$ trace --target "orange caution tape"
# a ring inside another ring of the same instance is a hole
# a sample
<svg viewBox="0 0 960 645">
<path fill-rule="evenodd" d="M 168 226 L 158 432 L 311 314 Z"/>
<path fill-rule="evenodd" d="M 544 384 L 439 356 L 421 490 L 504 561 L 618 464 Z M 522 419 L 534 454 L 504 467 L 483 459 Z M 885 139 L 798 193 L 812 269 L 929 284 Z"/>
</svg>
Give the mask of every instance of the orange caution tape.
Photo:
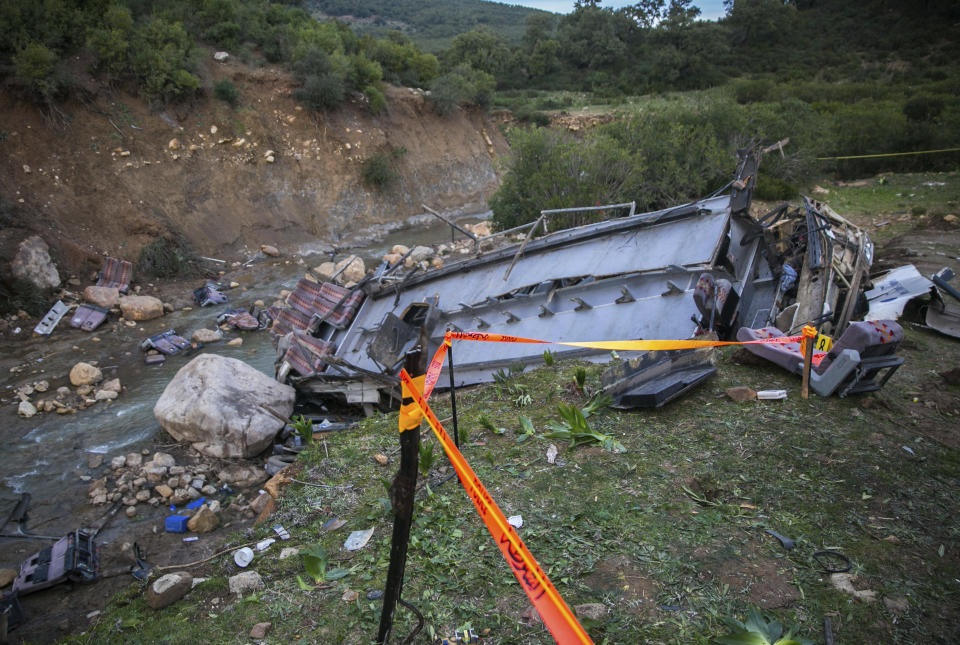
<svg viewBox="0 0 960 645">
<path fill-rule="evenodd" d="M 423 393 L 424 399 L 428 399 L 437 383 L 452 339 L 493 342 L 551 344 L 600 349 L 626 351 L 659 351 L 733 345 L 758 344 L 785 344 L 803 341 L 803 336 L 777 337 L 747 341 L 677 340 L 627 340 L 605 341 L 564 342 L 533 339 L 483 332 L 457 332 L 447 331 L 443 342 L 428 365 Z M 812 363 L 817 366 L 824 355 L 815 355 Z"/>
<path fill-rule="evenodd" d="M 406 382 L 402 382 L 402 400 L 399 417 L 399 433 L 409 430 L 419 429 L 423 415 L 422 411 L 419 406 L 415 403 Z M 412 380 L 418 388 L 422 388 L 425 380 L 425 376 L 420 376 Z"/>
<path fill-rule="evenodd" d="M 557 643 L 564 645 L 586 644 L 592 641 L 515 531 L 455 445 L 428 405 L 418 386 L 406 371 L 402 369 L 400 376 L 403 383 L 404 397 L 410 396 L 426 418 L 451 462 L 462 484 L 514 574 Z"/>
</svg>

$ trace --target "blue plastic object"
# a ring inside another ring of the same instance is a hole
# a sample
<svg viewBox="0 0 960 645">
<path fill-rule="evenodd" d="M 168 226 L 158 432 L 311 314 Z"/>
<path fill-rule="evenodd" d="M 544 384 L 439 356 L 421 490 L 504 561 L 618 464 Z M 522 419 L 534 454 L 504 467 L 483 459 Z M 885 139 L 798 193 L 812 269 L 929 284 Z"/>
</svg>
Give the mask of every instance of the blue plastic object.
<svg viewBox="0 0 960 645">
<path fill-rule="evenodd" d="M 189 519 L 189 516 L 173 515 L 167 517 L 165 521 L 165 528 L 166 532 L 179 533 L 183 533 L 187 531 L 187 523 Z"/>
<path fill-rule="evenodd" d="M 202 505 L 205 503 L 205 497 L 201 497 L 186 504 L 186 508 L 192 510 L 198 509 Z"/>
</svg>

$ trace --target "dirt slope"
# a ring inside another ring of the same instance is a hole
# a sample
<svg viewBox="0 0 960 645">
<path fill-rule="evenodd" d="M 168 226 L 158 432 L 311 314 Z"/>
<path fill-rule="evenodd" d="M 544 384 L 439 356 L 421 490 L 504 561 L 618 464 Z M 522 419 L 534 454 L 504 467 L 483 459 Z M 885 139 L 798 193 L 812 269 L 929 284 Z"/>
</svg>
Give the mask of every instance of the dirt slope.
<svg viewBox="0 0 960 645">
<path fill-rule="evenodd" d="M 266 242 L 292 250 L 302 244 L 337 243 L 363 227 L 423 212 L 423 202 L 434 208 L 481 207 L 499 184 L 494 161 L 508 146 L 496 126 L 482 112 L 459 110 L 447 118 L 436 115 L 420 90 L 387 87 L 388 109 L 373 117 L 358 96 L 336 112 L 315 115 L 300 107 L 292 97 L 293 81 L 277 68 L 252 69 L 236 62 L 210 62 L 204 82 L 208 89 L 221 78 L 230 78 L 241 93 L 237 109 L 210 97 L 155 114 L 138 98 L 107 89 L 85 79 L 85 99 L 61 106 L 62 114 L 49 114 L 2 93 L 0 103 L 0 197 L 14 206 L 1 223 L 0 244 L 4 257 L 28 229 L 41 234 L 53 248 L 58 261 L 75 271 L 100 264 L 93 254 L 104 253 L 136 261 L 140 248 L 163 235 L 182 235 L 199 254 L 235 257 Z M 394 162 L 401 179 L 382 193 L 363 186 L 359 172 L 364 157 L 394 149 L 406 150 Z"/>
</svg>

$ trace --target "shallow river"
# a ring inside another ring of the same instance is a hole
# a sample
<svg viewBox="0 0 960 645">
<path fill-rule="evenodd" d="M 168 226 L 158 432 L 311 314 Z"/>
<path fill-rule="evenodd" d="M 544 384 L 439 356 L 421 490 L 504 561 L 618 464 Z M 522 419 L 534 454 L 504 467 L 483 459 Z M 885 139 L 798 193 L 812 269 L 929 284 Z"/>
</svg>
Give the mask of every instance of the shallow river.
<svg viewBox="0 0 960 645">
<path fill-rule="evenodd" d="M 98 453 L 108 458 L 145 448 L 156 449 L 152 439 L 160 428 L 153 414 L 153 406 L 176 371 L 192 359 L 183 355 L 169 356 L 163 365 L 146 366 L 138 344 L 148 337 L 172 328 L 187 339 L 199 327 L 216 328 L 216 316 L 227 307 L 249 307 L 257 298 L 270 305 L 282 289 L 292 289 L 307 269 L 329 258 L 315 254 L 299 264 L 296 257 L 267 262 L 262 259 L 236 276 L 224 276 L 240 283 L 241 288 L 226 291 L 228 302 L 222 305 L 180 310 L 130 329 L 112 317 L 92 334 L 70 328 L 68 313 L 49 337 L 34 337 L 26 327 L 17 337 L 0 339 L 0 383 L 6 404 L 0 429 L 0 440 L 5 444 L 0 461 L 0 515 L 4 520 L 22 491 L 33 494 L 32 528 L 37 532 L 69 529 L 70 509 L 86 501 L 86 485 L 78 477 L 87 473 L 87 454 Z M 79 361 L 97 361 L 107 379 L 118 377 L 124 388 L 119 398 L 69 415 L 40 414 L 30 419 L 17 418 L 14 388 L 46 378 L 50 383 L 50 392 L 30 397 L 34 401 L 52 396 L 58 386 L 65 385 L 69 369 Z M 237 358 L 272 376 L 274 372 L 275 353 L 269 331 L 257 332 L 228 332 L 225 339 L 201 350 Z M 391 232 L 362 249 L 353 249 L 371 268 L 395 244 L 438 244 L 450 241 L 450 228 L 438 221 L 427 226 Z M 239 335 L 244 339 L 241 346 L 228 347 L 225 340 Z M 458 223 L 478 221 L 487 214 L 458 219 Z M 190 288 L 185 288 L 181 303 L 190 299 Z M 152 292 L 142 281 L 136 280 L 148 295 Z M 337 260 L 347 257 L 347 251 L 340 251 Z M 20 372 L 9 372 L 19 366 Z"/>
</svg>

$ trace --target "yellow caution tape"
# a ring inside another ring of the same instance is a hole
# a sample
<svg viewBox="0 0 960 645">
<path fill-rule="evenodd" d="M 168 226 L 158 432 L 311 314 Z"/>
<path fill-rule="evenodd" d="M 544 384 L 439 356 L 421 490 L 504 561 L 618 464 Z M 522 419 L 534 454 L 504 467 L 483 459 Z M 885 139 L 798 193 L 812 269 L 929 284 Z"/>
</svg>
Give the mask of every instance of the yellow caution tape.
<svg viewBox="0 0 960 645">
<path fill-rule="evenodd" d="M 405 380 L 402 385 L 402 400 L 399 417 L 399 432 L 401 433 L 406 431 L 419 429 L 423 415 L 421 408 L 414 401 L 411 393 Z M 418 386 L 418 392 L 423 388 L 426 376 L 424 375 L 411 380 Z"/>
<path fill-rule="evenodd" d="M 839 160 L 858 159 L 877 158 L 903 156 L 929 154 L 939 153 L 960 151 L 959 147 L 952 148 L 920 151 L 913 151 L 893 153 L 881 153 L 861 155 L 834 156 L 830 157 L 819 157 L 815 160 Z"/>
</svg>

